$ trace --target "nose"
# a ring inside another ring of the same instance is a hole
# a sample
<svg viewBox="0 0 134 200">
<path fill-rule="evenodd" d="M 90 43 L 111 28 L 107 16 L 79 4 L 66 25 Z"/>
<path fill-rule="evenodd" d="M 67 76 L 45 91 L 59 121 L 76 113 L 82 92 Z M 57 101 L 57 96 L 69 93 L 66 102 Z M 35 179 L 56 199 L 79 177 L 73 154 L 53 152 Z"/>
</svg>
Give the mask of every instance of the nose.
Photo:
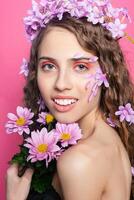
<svg viewBox="0 0 134 200">
<path fill-rule="evenodd" d="M 60 90 L 58 91 L 70 90 L 72 87 L 73 86 L 72 81 L 73 81 L 70 73 L 68 72 L 70 71 L 59 71 L 58 76 L 57 74 L 57 78 L 55 82 L 55 89 Z"/>
</svg>

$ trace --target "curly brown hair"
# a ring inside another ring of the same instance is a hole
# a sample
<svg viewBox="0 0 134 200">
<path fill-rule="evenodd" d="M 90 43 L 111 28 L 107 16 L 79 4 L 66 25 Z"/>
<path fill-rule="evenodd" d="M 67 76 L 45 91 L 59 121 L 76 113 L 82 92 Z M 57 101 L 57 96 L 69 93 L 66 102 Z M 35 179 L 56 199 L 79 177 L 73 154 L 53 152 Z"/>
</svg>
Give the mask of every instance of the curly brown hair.
<svg viewBox="0 0 134 200">
<path fill-rule="evenodd" d="M 117 116 L 115 116 L 115 113 L 118 109 L 119 105 L 124 105 L 129 102 L 134 109 L 134 87 L 129 75 L 126 63 L 121 49 L 119 44 L 117 40 L 113 39 L 111 33 L 99 24 L 94 25 L 91 23 L 89 23 L 85 17 L 78 19 L 70 16 L 69 14 L 65 13 L 63 17 L 60 21 L 56 18 L 54 18 L 48 23 L 46 27 L 41 29 L 38 35 L 32 43 L 29 64 L 29 73 L 26 85 L 24 89 L 24 101 L 26 106 L 31 108 L 36 115 L 38 112 L 38 107 L 37 102 L 40 95 L 37 83 L 37 73 L 38 57 L 38 53 L 39 47 L 44 36 L 48 32 L 54 27 L 61 27 L 66 29 L 73 33 L 76 37 L 79 43 L 84 50 L 92 52 L 99 58 L 99 63 L 103 72 L 107 75 L 110 87 L 106 88 L 102 86 L 102 89 L 100 101 L 100 107 L 104 115 L 104 119 L 106 122 L 106 119 L 109 115 L 116 124 L 115 128 L 121 139 L 129 155 L 130 161 L 132 166 L 134 166 L 134 124 L 129 125 L 126 121 L 120 122 Z M 134 194 L 134 185 L 132 187 L 133 192 Z"/>
</svg>

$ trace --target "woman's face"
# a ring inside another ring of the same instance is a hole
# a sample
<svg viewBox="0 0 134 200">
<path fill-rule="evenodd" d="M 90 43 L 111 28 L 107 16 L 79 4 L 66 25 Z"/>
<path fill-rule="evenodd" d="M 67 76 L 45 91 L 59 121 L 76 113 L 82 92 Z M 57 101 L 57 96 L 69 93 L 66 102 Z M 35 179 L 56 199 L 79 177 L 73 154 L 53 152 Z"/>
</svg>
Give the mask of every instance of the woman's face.
<svg viewBox="0 0 134 200">
<path fill-rule="evenodd" d="M 100 88 L 98 91 L 96 96 L 91 99 L 91 101 L 87 101 L 91 92 L 91 87 L 87 91 L 86 86 L 88 80 L 85 76 L 89 74 L 95 74 L 97 69 L 99 66 L 98 62 L 90 63 L 88 59 L 95 55 L 86 51 L 81 47 L 76 38 L 74 34 L 65 29 L 57 27 L 55 27 L 47 33 L 44 37 L 41 43 L 38 54 L 39 55 L 38 60 L 37 80 L 39 89 L 43 99 L 50 112 L 55 116 L 56 120 L 62 123 L 69 123 L 78 122 L 81 120 L 85 119 L 89 120 L 92 114 L 97 110 L 99 102 L 100 92 Z"/>
</svg>

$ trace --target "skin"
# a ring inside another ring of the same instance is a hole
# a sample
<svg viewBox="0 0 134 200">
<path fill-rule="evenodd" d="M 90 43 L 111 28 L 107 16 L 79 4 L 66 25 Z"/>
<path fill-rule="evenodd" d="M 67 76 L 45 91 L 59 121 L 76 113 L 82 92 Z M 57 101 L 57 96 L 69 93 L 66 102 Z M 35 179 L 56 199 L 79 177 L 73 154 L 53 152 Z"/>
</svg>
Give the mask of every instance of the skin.
<svg viewBox="0 0 134 200">
<path fill-rule="evenodd" d="M 52 184 L 63 200 L 75 200 L 73 199 L 82 200 L 129 200 L 131 181 L 131 174 L 129 158 L 125 149 L 118 135 L 113 128 L 112 128 L 103 121 L 102 114 L 99 109 L 99 102 L 101 91 L 101 87 L 98 91 L 97 95 L 88 103 L 88 97 L 91 92 L 90 88 L 86 90 L 87 79 L 83 75 L 95 73 L 98 66 L 97 61 L 88 68 L 82 67 L 82 68 L 72 59 L 78 52 L 90 58 L 94 53 L 85 51 L 79 44 L 74 35 L 65 29 L 55 27 L 45 35 L 41 43 L 39 51 L 39 58 L 37 78 L 38 86 L 45 103 L 51 112 L 60 123 L 70 123 L 77 122 L 82 130 L 83 137 L 76 146 L 71 147 L 61 155 L 57 162 L 57 169 Z M 67 112 L 60 112 L 55 109 L 53 99 L 56 95 L 68 96 L 68 95 L 78 99 L 73 109 Z M 9 194 L 7 200 L 11 200 L 10 195 L 14 189 L 10 187 L 10 182 L 15 182 L 17 174 L 8 173 L 7 179 L 8 185 L 8 192 Z M 17 187 L 23 191 L 25 186 L 18 183 Z M 45 59 L 42 57 L 50 57 L 56 60 L 52 63 L 49 59 Z M 86 60 L 80 60 L 81 64 Z M 27 196 L 27 190 L 24 195 Z M 15 196 L 13 199 L 18 200 Z M 18 198 L 23 200 L 26 198 Z M 29 185 L 30 183 L 31 177 L 29 180 Z M 21 179 L 23 182 L 23 177 Z"/>
<path fill-rule="evenodd" d="M 7 171 L 7 181 L 6 179 L 7 185 L 7 194 L 6 192 L 7 196 L 6 199 L 9 200 L 17 200 L 17 199 L 21 200 L 25 200 L 27 197 L 30 189 L 30 185 L 33 173 L 33 170 L 31 169 L 27 169 L 24 174 L 23 177 L 18 177 L 18 166 L 15 164 L 14 164 L 10 166 Z"/>
</svg>

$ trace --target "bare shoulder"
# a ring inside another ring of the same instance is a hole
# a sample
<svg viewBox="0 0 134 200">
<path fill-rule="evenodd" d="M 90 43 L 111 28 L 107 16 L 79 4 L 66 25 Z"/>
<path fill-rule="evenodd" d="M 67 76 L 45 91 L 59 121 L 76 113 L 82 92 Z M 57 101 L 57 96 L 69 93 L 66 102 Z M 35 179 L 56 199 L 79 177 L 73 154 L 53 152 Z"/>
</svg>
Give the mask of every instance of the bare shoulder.
<svg viewBox="0 0 134 200">
<path fill-rule="evenodd" d="M 109 172 L 111 169 L 111 161 L 110 157 L 106 156 L 106 153 L 107 149 L 102 145 L 96 143 L 98 142 L 91 142 L 91 146 L 86 142 L 82 142 L 77 145 L 70 148 L 64 152 L 58 160 L 57 165 L 57 169 L 59 178 L 62 186 L 63 192 L 63 194 L 67 200 L 75 199 L 79 200 L 82 196 L 84 200 L 89 199 L 89 197 L 92 199 L 99 199 L 101 196 L 105 187 L 107 180 L 109 176 Z M 68 188 L 68 190 L 65 189 Z"/>
<path fill-rule="evenodd" d="M 93 200 L 100 199 L 107 186 L 108 181 L 112 175 L 112 173 L 117 174 L 116 172 L 121 169 L 120 167 L 124 166 L 122 159 L 128 162 L 125 150 L 121 141 L 118 135 L 115 130 L 108 126 L 104 124 L 104 126 L 99 126 L 99 129 L 88 139 L 81 141 L 76 145 L 70 148 L 63 153 L 58 160 L 57 165 L 57 170 L 58 174 L 61 184 L 63 192 L 63 196 L 65 197 L 65 200 L 69 200 L 76 199 L 78 200 L 82 198 L 84 200 L 89 200 L 89 198 Z"/>
<path fill-rule="evenodd" d="M 77 145 L 73 146 L 64 152 L 60 157 L 58 161 L 58 164 L 59 168 L 62 164 L 64 165 L 65 163 L 65 167 L 68 166 L 67 169 L 69 166 L 78 168 L 81 167 L 87 167 L 89 170 L 89 166 L 94 168 L 94 166 L 99 166 L 99 168 L 102 166 L 104 170 L 105 171 L 108 166 L 110 166 L 113 161 L 113 159 L 119 156 L 119 147 L 118 142 L 116 138 L 116 132 L 110 128 L 106 126 L 105 130 L 103 130 L 103 134 L 101 136 L 101 129 L 96 133 L 88 139 L 83 140 L 78 143 Z M 106 135 L 105 133 L 106 131 Z"/>
<path fill-rule="evenodd" d="M 57 163 L 59 170 L 66 170 L 67 168 L 68 172 L 72 169 L 78 172 L 80 169 L 80 172 L 84 171 L 87 175 L 90 174 L 90 171 L 98 174 L 103 171 L 104 171 L 106 175 L 106 171 L 109 171 L 111 166 L 111 159 L 114 159 L 115 155 L 116 153 L 117 155 L 117 150 L 116 148 L 112 149 L 113 146 L 112 145 L 110 146 L 106 144 L 103 144 L 100 140 L 100 142 L 95 140 L 91 141 L 85 141 L 78 144 L 70 148 L 63 153 L 60 157 Z"/>
</svg>

